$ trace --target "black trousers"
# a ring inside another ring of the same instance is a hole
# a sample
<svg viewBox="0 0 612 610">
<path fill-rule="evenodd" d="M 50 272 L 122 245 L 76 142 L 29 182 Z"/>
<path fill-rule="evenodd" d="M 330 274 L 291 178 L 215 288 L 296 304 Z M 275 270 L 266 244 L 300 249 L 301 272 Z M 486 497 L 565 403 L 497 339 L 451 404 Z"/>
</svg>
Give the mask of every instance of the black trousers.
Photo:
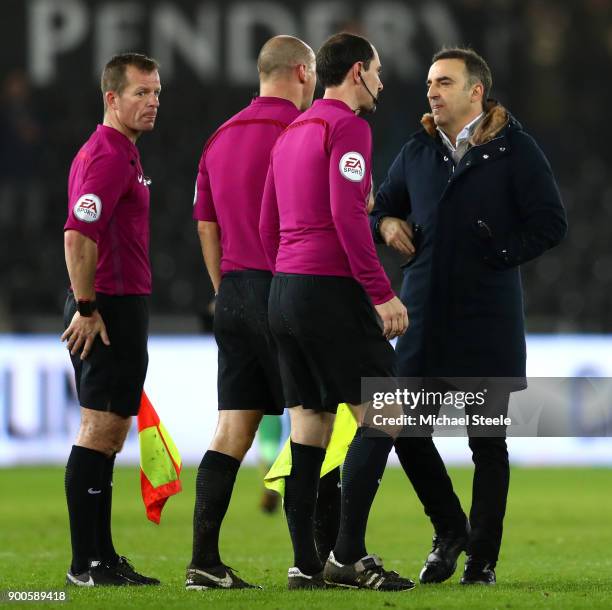
<svg viewBox="0 0 612 610">
<path fill-rule="evenodd" d="M 471 530 L 466 554 L 493 562 L 497 561 L 501 544 L 509 485 L 509 462 L 504 427 L 483 435 L 482 430 L 468 429 L 468 443 L 472 453 L 472 459 L 475 466 L 472 491 L 472 501 L 469 519 Z M 437 533 L 464 531 L 465 516 L 453 488 L 442 459 L 430 435 L 418 437 L 399 437 L 394 445 L 401 463 Z M 507 415 L 509 393 L 503 391 L 496 399 L 496 411 L 501 415 Z"/>
</svg>

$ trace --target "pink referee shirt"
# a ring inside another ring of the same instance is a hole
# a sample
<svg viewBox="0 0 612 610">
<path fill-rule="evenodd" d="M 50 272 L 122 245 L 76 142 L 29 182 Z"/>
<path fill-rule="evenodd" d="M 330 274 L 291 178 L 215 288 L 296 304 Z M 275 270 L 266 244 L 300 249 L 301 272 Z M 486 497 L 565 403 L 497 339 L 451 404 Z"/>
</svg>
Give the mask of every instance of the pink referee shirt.
<svg viewBox="0 0 612 610">
<path fill-rule="evenodd" d="M 325 99 L 316 101 L 310 109 L 302 114 L 279 138 L 272 152 L 260 217 L 260 235 L 269 264 L 276 272 L 353 277 L 361 284 L 375 305 L 386 302 L 395 296 L 377 255 L 369 227 L 366 205 L 371 186 L 371 133 L 368 123 L 357 115 L 342 101 Z"/>
<path fill-rule="evenodd" d="M 73 229 L 90 238 L 98 244 L 98 260 L 95 277 L 95 291 L 111 295 L 145 295 L 151 293 L 151 273 L 149 257 L 149 181 L 142 170 L 138 149 L 129 139 L 114 128 L 98 125 L 97 129 L 79 151 L 71 165 L 68 186 L 68 218 L 63 230 Z"/>
<path fill-rule="evenodd" d="M 199 165 L 193 215 L 196 220 L 216 222 L 220 226 L 222 255 L 221 262 L 221 272 L 250 269 L 271 270 L 263 250 L 258 230 L 261 201 L 272 148 L 279 135 L 300 113 L 291 101 L 274 97 L 257 97 L 247 107 L 224 123 L 206 143 Z"/>
</svg>

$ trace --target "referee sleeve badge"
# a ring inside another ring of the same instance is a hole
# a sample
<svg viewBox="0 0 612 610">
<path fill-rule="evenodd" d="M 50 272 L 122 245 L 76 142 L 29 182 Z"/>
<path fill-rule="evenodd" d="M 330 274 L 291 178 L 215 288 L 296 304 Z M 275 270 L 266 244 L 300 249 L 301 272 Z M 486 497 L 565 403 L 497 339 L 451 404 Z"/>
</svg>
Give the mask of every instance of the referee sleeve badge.
<svg viewBox="0 0 612 610">
<path fill-rule="evenodd" d="M 353 151 L 345 154 L 341 157 L 339 164 L 339 170 L 341 175 L 345 178 L 353 182 L 360 182 L 366 174 L 366 165 L 364 157 L 358 152 Z"/>
<path fill-rule="evenodd" d="M 96 194 L 85 194 L 78 199 L 73 208 L 73 213 L 76 219 L 88 223 L 96 222 L 100 218 L 102 209 L 102 201 Z"/>
</svg>

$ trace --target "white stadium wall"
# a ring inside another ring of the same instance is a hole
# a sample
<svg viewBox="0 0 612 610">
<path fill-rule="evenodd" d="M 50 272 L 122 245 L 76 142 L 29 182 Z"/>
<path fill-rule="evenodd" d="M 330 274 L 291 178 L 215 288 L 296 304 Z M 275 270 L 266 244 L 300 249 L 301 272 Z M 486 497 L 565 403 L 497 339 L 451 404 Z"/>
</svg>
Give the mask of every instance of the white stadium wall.
<svg viewBox="0 0 612 610">
<path fill-rule="evenodd" d="M 74 395 L 72 371 L 65 349 L 56 337 L 27 337 L 0 335 L 0 466 L 20 464 L 64 463 L 78 426 L 79 410 Z M 150 362 L 146 386 L 146 391 L 176 443 L 186 464 L 198 463 L 211 438 L 216 422 L 216 345 L 212 337 L 152 337 L 149 344 Z M 528 376 L 533 377 L 612 377 L 612 336 L 576 336 L 549 335 L 528 337 Z M 612 465 L 612 438 L 513 438 L 508 441 L 513 464 L 548 465 L 591 464 Z M 466 463 L 471 460 L 466 438 L 444 438 L 436 441 L 448 463 Z M 119 460 L 124 463 L 138 462 L 138 443 L 134 425 Z M 253 461 L 255 455 L 252 451 L 246 460 Z"/>
</svg>

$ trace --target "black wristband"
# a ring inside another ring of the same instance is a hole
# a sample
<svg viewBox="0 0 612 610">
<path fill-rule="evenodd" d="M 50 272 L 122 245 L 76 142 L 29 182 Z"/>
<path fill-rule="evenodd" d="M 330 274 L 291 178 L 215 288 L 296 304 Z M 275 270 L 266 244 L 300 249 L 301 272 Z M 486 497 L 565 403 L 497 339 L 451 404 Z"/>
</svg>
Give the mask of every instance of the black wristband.
<svg viewBox="0 0 612 610">
<path fill-rule="evenodd" d="M 375 243 L 377 243 L 384 244 L 385 242 L 380 232 L 380 226 L 382 222 L 388 216 L 380 216 L 377 220 L 374 227 L 374 239 Z"/>
<path fill-rule="evenodd" d="M 82 317 L 91 317 L 97 309 L 97 304 L 95 300 L 76 300 L 76 306 L 77 310 Z"/>
</svg>

